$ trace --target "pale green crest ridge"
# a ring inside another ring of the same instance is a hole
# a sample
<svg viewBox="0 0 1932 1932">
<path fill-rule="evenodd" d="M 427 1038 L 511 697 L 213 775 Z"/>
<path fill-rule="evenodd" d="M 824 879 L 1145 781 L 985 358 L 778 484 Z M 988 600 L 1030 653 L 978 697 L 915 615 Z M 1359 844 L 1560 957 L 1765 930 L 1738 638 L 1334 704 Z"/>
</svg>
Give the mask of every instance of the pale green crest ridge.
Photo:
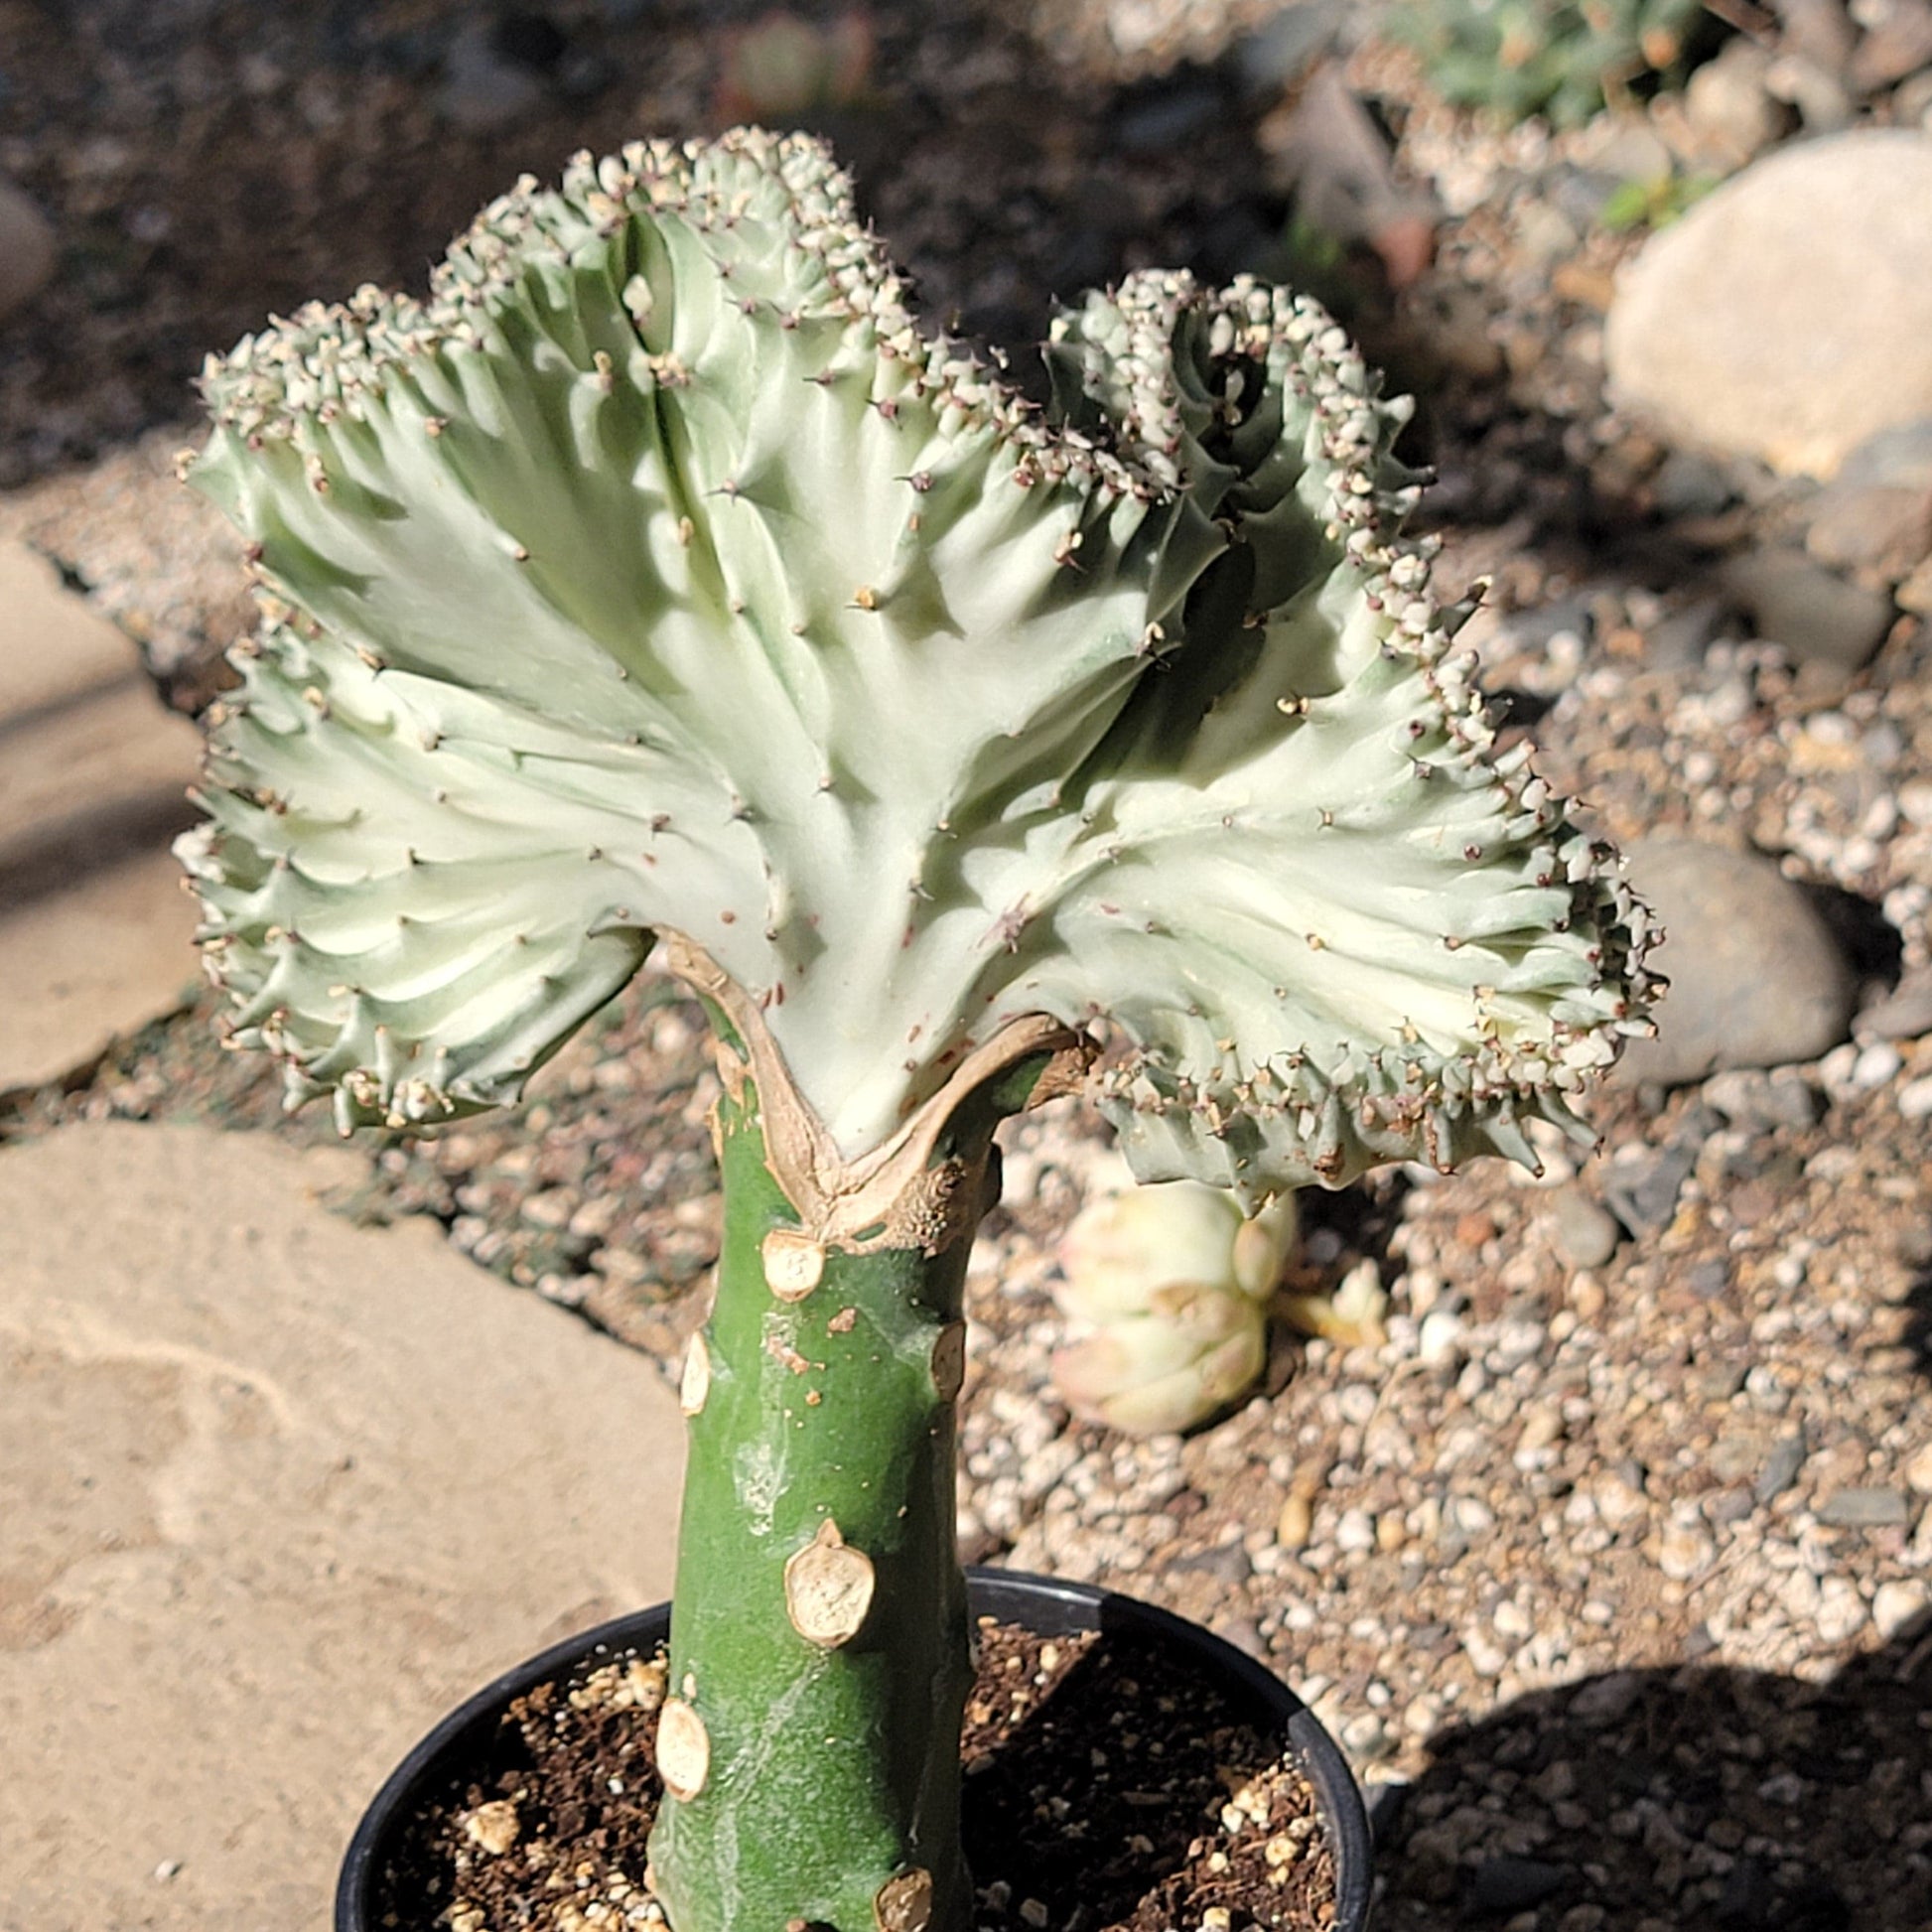
<svg viewBox="0 0 1932 1932">
<path fill-rule="evenodd" d="M 342 1123 L 426 1124 L 500 1102 L 639 967 L 659 930 L 685 934 L 757 1001 L 801 1092 L 848 1158 L 882 1144 L 975 1044 L 1027 1012 L 1101 1032 L 1100 1096 L 1144 1177 L 1188 1174 L 1254 1195 L 1391 1158 L 1529 1153 L 1526 1118 L 1568 1119 L 1575 1090 L 1642 1021 L 1644 921 L 1613 870 L 1515 755 L 1498 759 L 1417 550 L 1395 534 L 1414 487 L 1388 452 L 1401 416 L 1313 303 L 1246 282 L 1216 294 L 1179 275 L 1146 274 L 1060 318 L 1049 350 L 1056 401 L 1044 418 L 960 345 L 925 339 L 821 146 L 747 131 L 574 164 L 555 193 L 522 183 L 453 247 L 425 303 L 371 292 L 274 324 L 206 374 L 216 430 L 191 474 L 249 536 L 265 587 L 262 633 L 237 653 L 244 683 L 211 717 L 207 824 L 182 843 L 205 904 L 207 960 L 237 1000 L 236 1037 L 283 1053 L 296 1097 L 333 1087 Z"/>
</svg>

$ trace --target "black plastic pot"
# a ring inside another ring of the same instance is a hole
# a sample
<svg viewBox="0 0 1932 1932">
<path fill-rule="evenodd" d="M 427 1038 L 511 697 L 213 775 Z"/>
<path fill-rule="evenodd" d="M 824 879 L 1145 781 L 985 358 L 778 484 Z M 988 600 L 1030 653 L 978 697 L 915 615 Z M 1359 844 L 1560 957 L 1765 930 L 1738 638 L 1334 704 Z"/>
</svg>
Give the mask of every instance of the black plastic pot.
<svg viewBox="0 0 1932 1932">
<path fill-rule="evenodd" d="M 1367 1932 L 1371 1901 L 1372 1840 L 1363 1798 L 1338 1747 L 1309 1709 L 1267 1668 L 1199 1626 L 1138 1599 L 1084 1586 L 1019 1573 L 976 1568 L 968 1571 L 970 1609 L 1050 1637 L 1093 1628 L 1157 1639 L 1188 1654 L 1196 1667 L 1223 1678 L 1234 1700 L 1249 1702 L 1254 1721 L 1278 1731 L 1293 1746 L 1319 1802 L 1336 1863 L 1337 1907 L 1332 1932 Z M 472 1697 L 445 1719 L 411 1751 L 381 1787 L 350 1841 L 338 1884 L 334 1932 L 379 1932 L 372 1892 L 396 1835 L 444 1781 L 452 1764 L 483 1750 L 510 1702 L 541 1683 L 567 1675 L 583 1660 L 600 1652 L 650 1651 L 668 1638 L 671 1606 L 666 1602 L 586 1631 L 531 1658 Z"/>
</svg>

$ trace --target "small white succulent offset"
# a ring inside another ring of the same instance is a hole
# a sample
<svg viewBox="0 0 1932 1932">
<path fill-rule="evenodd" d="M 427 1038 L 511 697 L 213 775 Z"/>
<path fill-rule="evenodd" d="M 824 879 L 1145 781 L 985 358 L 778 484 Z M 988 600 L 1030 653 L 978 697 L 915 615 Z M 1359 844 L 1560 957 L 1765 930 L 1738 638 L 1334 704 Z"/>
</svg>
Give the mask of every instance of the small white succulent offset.
<svg viewBox="0 0 1932 1932">
<path fill-rule="evenodd" d="M 371 291 L 274 323 L 207 370 L 214 433 L 189 473 L 248 536 L 264 614 L 233 696 L 210 710 L 206 823 L 181 849 L 202 897 L 207 965 L 233 997 L 233 1039 L 282 1056 L 294 1099 L 331 1091 L 342 1125 L 426 1126 L 507 1100 L 654 949 L 707 1001 L 719 1045 L 726 1230 L 716 1307 L 684 1376 L 692 1431 L 652 1879 L 677 1932 L 802 1921 L 858 1932 L 971 1924 L 955 1820 L 967 1616 L 950 1531 L 960 1290 L 973 1223 L 997 1192 L 997 1118 L 1087 1079 L 1139 1174 L 1231 1187 L 1247 1204 L 1390 1160 L 1531 1155 L 1525 1121 L 1557 1120 L 1642 1018 L 1644 922 L 1615 870 L 1514 752 L 1497 756 L 1422 549 L 1398 535 L 1416 485 L 1390 452 L 1403 417 L 1321 310 L 1285 290 L 1145 272 L 1059 316 L 1042 411 L 962 346 L 921 333 L 894 269 L 819 144 L 743 130 L 706 145 L 638 145 L 486 208 L 417 300 Z"/>
<path fill-rule="evenodd" d="M 1052 1380 L 1075 1414 L 1137 1436 L 1178 1432 L 1204 1420 L 1249 1388 L 1266 1364 L 1268 1308 L 1297 1233 L 1296 1195 L 1285 1190 L 1250 1218 L 1233 1192 L 1187 1179 L 1134 1186 L 1131 1180 L 1089 1202 L 1070 1224 L 1058 1250 L 1062 1277 L 1054 1299 L 1075 1333 L 1052 1357 Z"/>
</svg>

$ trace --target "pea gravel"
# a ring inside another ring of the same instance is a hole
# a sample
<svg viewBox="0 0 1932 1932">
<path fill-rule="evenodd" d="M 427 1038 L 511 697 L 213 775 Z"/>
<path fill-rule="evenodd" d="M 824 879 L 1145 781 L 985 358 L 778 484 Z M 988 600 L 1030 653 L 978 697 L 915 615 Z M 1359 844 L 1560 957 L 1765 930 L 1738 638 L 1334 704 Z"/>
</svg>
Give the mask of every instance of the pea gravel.
<svg viewBox="0 0 1932 1932">
<path fill-rule="evenodd" d="M 1399 57 L 1366 43 L 1353 64 L 1453 212 L 1420 288 L 1357 319 L 1374 349 L 1423 390 L 1444 582 L 1493 581 L 1470 631 L 1501 718 L 1615 838 L 1673 832 L 1769 854 L 1829 908 L 1862 982 L 1853 1036 L 1815 1062 L 1664 1092 L 1618 1085 L 1597 1105 L 1598 1153 L 1547 1146 L 1540 1176 L 1486 1164 L 1448 1179 L 1408 1170 L 1310 1204 L 1291 1287 L 1319 1292 L 1367 1261 L 1390 1296 L 1385 1345 L 1344 1350 L 1279 1332 L 1256 1396 L 1189 1439 L 1130 1442 L 1072 1422 L 1047 1385 L 1054 1242 L 1100 1172 L 1099 1124 L 1068 1104 L 1008 1130 L 1007 1193 L 975 1256 L 960 1501 L 966 1554 L 1112 1584 L 1204 1620 L 1296 1681 L 1377 1790 L 1387 1927 L 1642 1932 L 1698 1927 L 1921 1932 L 1932 1923 L 1932 638 L 1904 616 L 1863 673 L 1822 678 L 1700 606 L 1699 550 L 1785 531 L 1789 501 L 1743 479 L 1717 519 L 1664 526 L 1652 483 L 1664 454 L 1601 402 L 1599 302 L 1628 239 L 1591 228 L 1554 272 L 1522 253 L 1537 207 L 1569 208 L 1592 138 L 1484 133 L 1434 103 Z M 428 0 L 357 9 L 121 8 L 93 0 L 63 14 L 0 10 L 12 89 L 0 96 L 0 160 L 55 208 L 70 248 L 57 298 L 21 328 L 0 393 L 0 528 L 48 540 L 143 635 L 181 703 L 205 697 L 231 591 L 205 539 L 143 543 L 191 355 L 282 301 L 412 267 L 501 177 L 597 138 L 701 127 L 717 41 L 694 7 L 660 9 L 648 63 L 619 4 L 551 10 L 608 77 L 581 102 L 555 91 L 515 133 L 483 137 L 438 124 L 436 50 L 460 9 Z M 1277 220 L 1239 105 L 1160 146 L 1126 110 L 1202 90 L 1181 9 L 1062 6 L 1077 58 L 1045 59 L 1020 7 L 879 10 L 881 117 L 846 128 L 890 243 L 921 266 L 928 306 L 1015 339 L 1036 329 L 1047 295 L 1170 256 L 1228 273 Z M 417 1145 L 372 1143 L 368 1178 L 337 1204 L 365 1221 L 426 1213 L 481 1264 L 595 1320 L 674 1373 L 716 1251 L 719 1211 L 704 1119 L 715 1089 L 695 1009 L 647 978 L 546 1069 L 523 1108 Z M 330 1137 L 322 1114 L 283 1119 L 271 1070 L 218 1049 L 206 1002 L 49 1089 L 0 1101 L 0 1137 L 36 1135 L 74 1118 L 194 1119 L 309 1140 Z M 301 207 L 265 268 L 260 207 Z"/>
</svg>

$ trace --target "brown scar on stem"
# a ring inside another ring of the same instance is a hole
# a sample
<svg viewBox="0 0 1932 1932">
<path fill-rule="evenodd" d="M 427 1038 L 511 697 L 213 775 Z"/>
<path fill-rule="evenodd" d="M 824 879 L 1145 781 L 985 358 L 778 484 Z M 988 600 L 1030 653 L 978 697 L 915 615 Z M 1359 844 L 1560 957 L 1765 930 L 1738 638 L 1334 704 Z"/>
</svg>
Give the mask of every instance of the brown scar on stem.
<svg viewBox="0 0 1932 1932">
<path fill-rule="evenodd" d="M 787 1615 L 800 1636 L 823 1649 L 838 1648 L 859 1633 L 869 1612 L 876 1583 L 873 1562 L 862 1551 L 847 1545 L 835 1521 L 828 1516 L 820 1523 L 812 1541 L 789 1558 L 783 1568 Z"/>
<path fill-rule="evenodd" d="M 777 1334 L 766 1336 L 765 1349 L 770 1357 L 794 1374 L 804 1374 L 815 1365 Z"/>
<path fill-rule="evenodd" d="M 933 1900 L 933 1886 L 930 1871 L 914 1866 L 896 1874 L 881 1886 L 874 1899 L 874 1914 L 878 1932 L 924 1932 L 930 1920 Z"/>
<path fill-rule="evenodd" d="M 711 1380 L 711 1366 L 708 1348 L 701 1332 L 692 1335 L 684 1361 L 680 1384 L 680 1406 L 686 1417 L 694 1417 L 702 1411 L 708 1396 Z"/>
<path fill-rule="evenodd" d="M 1024 1059 L 1050 1054 L 1047 1070 L 1030 1098 L 1030 1106 L 1074 1089 L 1097 1051 L 1092 1041 L 1047 1014 L 1017 1017 L 962 1059 L 939 1088 L 880 1147 L 848 1164 L 830 1133 L 797 1088 L 755 997 L 749 996 L 701 946 L 671 929 L 664 934 L 666 966 L 724 1014 L 746 1048 L 744 1057 L 718 1041 L 720 1075 L 728 1087 L 749 1077 L 758 1092 L 768 1169 L 799 1216 L 801 1231 L 826 1249 L 857 1253 L 918 1245 L 929 1255 L 959 1235 L 965 1222 L 962 1212 L 934 1212 L 934 1153 L 958 1105 L 978 1088 Z M 942 1195 L 977 1199 L 977 1190 L 960 1188 L 958 1172 L 935 1182 Z"/>
<path fill-rule="evenodd" d="M 941 1330 L 932 1347 L 930 1369 L 935 1389 L 943 1401 L 951 1402 L 957 1397 L 963 1384 L 966 1354 L 967 1331 L 965 1321 L 948 1322 Z"/>
<path fill-rule="evenodd" d="M 710 1764 L 710 1738 L 702 1720 L 683 1698 L 667 1698 L 660 1709 L 655 1752 L 658 1770 L 670 1795 L 683 1802 L 690 1802 L 702 1792 L 708 1780 Z"/>
<path fill-rule="evenodd" d="M 776 1226 L 767 1232 L 759 1246 L 763 1273 L 768 1290 L 781 1301 L 794 1302 L 802 1300 L 816 1288 L 823 1274 L 826 1255 L 825 1247 L 805 1230 Z"/>
</svg>

